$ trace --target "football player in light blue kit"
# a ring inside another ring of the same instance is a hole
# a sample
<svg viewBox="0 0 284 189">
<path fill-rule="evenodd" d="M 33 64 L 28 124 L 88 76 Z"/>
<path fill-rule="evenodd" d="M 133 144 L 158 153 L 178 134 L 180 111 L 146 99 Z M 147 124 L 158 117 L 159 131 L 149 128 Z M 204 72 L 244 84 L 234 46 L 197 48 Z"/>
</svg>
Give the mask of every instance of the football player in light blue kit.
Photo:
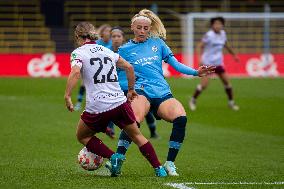
<svg viewBox="0 0 284 189">
<path fill-rule="evenodd" d="M 118 48 L 124 43 L 125 39 L 125 35 L 123 29 L 120 27 L 117 26 L 112 28 L 111 33 L 112 46 L 111 50 L 115 52 L 118 52 Z M 158 134 L 156 132 L 156 126 L 155 119 L 152 113 L 150 111 L 146 116 L 146 122 L 150 131 L 150 138 L 159 138 Z M 118 80 L 122 90 L 123 90 L 126 96 L 128 89 L 128 83 L 125 71 L 119 68 L 117 68 Z"/>
<path fill-rule="evenodd" d="M 172 131 L 169 142 L 169 149 L 166 162 L 165 162 L 164 166 L 169 176 L 178 176 L 174 162 L 184 139 L 187 120 L 186 113 L 181 103 L 173 97 L 170 87 L 163 76 L 162 63 L 164 61 L 174 67 L 178 71 L 187 75 L 202 76 L 212 73 L 214 70 L 214 66 L 201 66 L 197 71 L 178 62 L 170 49 L 162 39 L 166 39 L 166 31 L 162 22 L 151 10 L 143 9 L 131 19 L 131 29 L 134 33 L 134 39 L 119 48 L 119 52 L 120 56 L 127 60 L 134 68 L 136 79 L 135 89 L 139 95 L 131 104 L 135 114 L 136 120 L 138 124 L 142 122 L 146 114 L 150 111 L 154 114 L 157 119 L 161 119 L 173 123 Z M 125 134 L 121 134 L 119 139 L 117 153 L 125 154 L 131 142 L 130 138 Z"/>
</svg>

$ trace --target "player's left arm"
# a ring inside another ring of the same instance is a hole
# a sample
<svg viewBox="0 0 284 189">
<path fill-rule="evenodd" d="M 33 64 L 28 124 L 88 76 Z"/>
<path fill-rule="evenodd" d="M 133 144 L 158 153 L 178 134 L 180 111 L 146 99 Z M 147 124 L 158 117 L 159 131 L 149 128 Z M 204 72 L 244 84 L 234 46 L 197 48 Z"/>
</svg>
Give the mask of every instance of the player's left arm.
<svg viewBox="0 0 284 189">
<path fill-rule="evenodd" d="M 181 73 L 188 75 L 198 76 L 201 77 L 209 74 L 214 72 L 215 68 L 214 66 L 201 66 L 196 70 L 181 63 L 175 58 L 171 50 L 170 49 L 163 40 L 159 40 L 160 43 L 162 51 L 161 55 L 163 60 L 169 64 L 176 70 Z"/>
<path fill-rule="evenodd" d="M 200 77 L 205 76 L 214 72 L 215 68 L 215 66 L 201 66 L 196 70 L 181 63 L 172 55 L 173 56 L 169 56 L 165 61 L 171 65 L 174 69 L 181 73 L 189 75 L 198 76 Z"/>
<path fill-rule="evenodd" d="M 71 71 L 68 77 L 66 87 L 65 93 L 64 97 L 66 106 L 68 110 L 72 112 L 74 111 L 74 107 L 71 98 L 72 90 L 73 90 L 77 83 L 80 78 L 80 67 L 76 65 L 74 65 L 73 67 L 72 65 Z"/>
<path fill-rule="evenodd" d="M 236 62 L 239 62 L 240 61 L 239 58 L 232 48 L 229 46 L 228 42 L 226 42 L 224 46 L 227 50 L 233 57 Z"/>
</svg>

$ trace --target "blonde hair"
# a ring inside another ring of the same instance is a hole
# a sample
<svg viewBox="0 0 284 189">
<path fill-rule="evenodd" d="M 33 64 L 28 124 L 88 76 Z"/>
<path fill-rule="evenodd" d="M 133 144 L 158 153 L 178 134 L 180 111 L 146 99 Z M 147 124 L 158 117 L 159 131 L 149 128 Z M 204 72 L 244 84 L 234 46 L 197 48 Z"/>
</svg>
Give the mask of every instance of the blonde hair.
<svg viewBox="0 0 284 189">
<path fill-rule="evenodd" d="M 97 40 L 98 38 L 98 34 L 96 32 L 95 28 L 91 23 L 87 22 L 80 22 L 76 27 L 74 32 L 75 36 L 79 37 L 83 39 Z"/>
<path fill-rule="evenodd" d="M 159 37 L 165 39 L 166 39 L 166 30 L 162 22 L 158 16 L 154 13 L 151 11 L 147 9 L 144 9 L 142 10 L 132 18 L 131 22 L 133 25 L 133 22 L 138 19 L 134 19 L 140 16 L 148 18 L 151 20 L 151 24 L 150 37 Z"/>
</svg>

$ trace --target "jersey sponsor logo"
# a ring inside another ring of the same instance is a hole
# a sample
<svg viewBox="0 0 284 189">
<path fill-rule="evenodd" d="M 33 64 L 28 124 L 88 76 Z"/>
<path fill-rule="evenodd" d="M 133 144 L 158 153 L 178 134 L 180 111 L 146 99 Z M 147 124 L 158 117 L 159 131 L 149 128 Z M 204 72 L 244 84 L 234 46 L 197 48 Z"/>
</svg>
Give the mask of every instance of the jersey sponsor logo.
<svg viewBox="0 0 284 189">
<path fill-rule="evenodd" d="M 153 63 L 154 62 L 143 62 L 142 65 L 143 66 L 147 65 L 148 63 L 149 65 Z"/>
<path fill-rule="evenodd" d="M 59 65 L 57 61 L 56 63 L 56 58 L 54 54 L 50 53 L 45 53 L 47 54 L 43 54 L 41 58 L 34 58 L 30 60 L 27 66 L 27 70 L 30 76 L 35 77 L 57 77 L 61 76 L 61 74 L 59 70 Z"/>
<path fill-rule="evenodd" d="M 149 57 L 141 58 L 135 61 L 134 64 L 141 64 L 142 66 L 150 64 L 154 63 L 152 62 L 158 60 L 158 56 L 151 56 L 153 57 Z"/>
<path fill-rule="evenodd" d="M 152 46 L 152 50 L 153 52 L 157 52 L 158 51 L 158 47 L 156 46 Z"/>
<path fill-rule="evenodd" d="M 121 90 L 121 92 L 112 93 L 104 94 L 99 94 L 94 97 L 95 102 L 96 100 L 107 99 L 117 99 L 119 97 L 124 96 L 124 94 Z"/>
</svg>

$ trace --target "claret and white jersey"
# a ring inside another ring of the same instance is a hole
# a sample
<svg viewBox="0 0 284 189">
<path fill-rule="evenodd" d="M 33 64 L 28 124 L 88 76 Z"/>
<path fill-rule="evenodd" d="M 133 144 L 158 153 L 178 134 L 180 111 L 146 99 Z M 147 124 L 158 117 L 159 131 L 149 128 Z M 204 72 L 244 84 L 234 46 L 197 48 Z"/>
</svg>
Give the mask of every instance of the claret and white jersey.
<svg viewBox="0 0 284 189">
<path fill-rule="evenodd" d="M 124 94 L 119 85 L 118 80 L 116 69 L 116 63 L 119 59 L 119 55 L 108 49 L 100 45 L 98 45 L 93 42 L 87 43 L 80 47 L 74 50 L 71 55 L 71 67 L 78 66 L 81 70 L 81 76 L 83 80 L 86 91 L 86 106 L 85 111 L 92 113 L 100 113 L 108 111 L 117 107 L 126 102 L 126 98 Z"/>
<path fill-rule="evenodd" d="M 225 44 L 227 40 L 226 34 L 224 30 L 221 30 L 220 33 L 216 33 L 212 30 L 210 30 L 203 36 L 202 41 L 205 45 L 204 50 L 202 56 L 202 60 L 203 64 L 208 65 L 212 65 L 216 66 L 224 64 L 223 63 L 223 53 L 222 51 Z"/>
</svg>

